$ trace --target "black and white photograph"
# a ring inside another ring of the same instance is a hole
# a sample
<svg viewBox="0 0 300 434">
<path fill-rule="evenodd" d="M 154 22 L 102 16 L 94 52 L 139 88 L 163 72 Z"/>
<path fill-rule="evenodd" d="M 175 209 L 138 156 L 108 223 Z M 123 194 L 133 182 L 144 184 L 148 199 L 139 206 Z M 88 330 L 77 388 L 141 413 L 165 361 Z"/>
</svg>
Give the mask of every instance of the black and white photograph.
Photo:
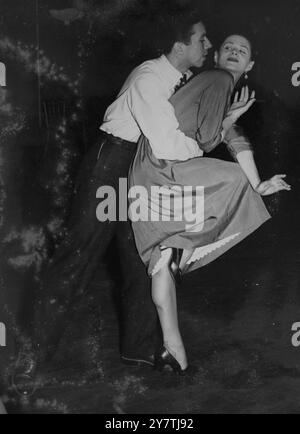
<svg viewBox="0 0 300 434">
<path fill-rule="evenodd" d="M 102 414 L 104 430 L 199 430 L 199 414 L 300 414 L 300 113 L 300 1 L 239 0 L 0 0 L 0 414 Z"/>
</svg>

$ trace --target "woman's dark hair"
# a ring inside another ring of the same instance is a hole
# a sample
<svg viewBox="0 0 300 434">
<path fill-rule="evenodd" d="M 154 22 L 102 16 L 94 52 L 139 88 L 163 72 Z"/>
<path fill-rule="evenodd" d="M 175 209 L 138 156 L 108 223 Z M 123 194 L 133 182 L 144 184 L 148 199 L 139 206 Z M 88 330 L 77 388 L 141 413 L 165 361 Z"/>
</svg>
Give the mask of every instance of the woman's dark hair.
<svg viewBox="0 0 300 434">
<path fill-rule="evenodd" d="M 254 52 L 253 37 L 246 33 L 242 31 L 230 31 L 232 32 L 227 32 L 227 34 L 223 33 L 218 42 L 217 46 L 219 51 L 221 47 L 227 38 L 232 35 L 237 35 L 242 37 L 246 39 L 248 42 L 249 43 L 251 52 L 250 51 L 252 61 L 254 56 L 255 58 L 256 53 Z"/>
</svg>

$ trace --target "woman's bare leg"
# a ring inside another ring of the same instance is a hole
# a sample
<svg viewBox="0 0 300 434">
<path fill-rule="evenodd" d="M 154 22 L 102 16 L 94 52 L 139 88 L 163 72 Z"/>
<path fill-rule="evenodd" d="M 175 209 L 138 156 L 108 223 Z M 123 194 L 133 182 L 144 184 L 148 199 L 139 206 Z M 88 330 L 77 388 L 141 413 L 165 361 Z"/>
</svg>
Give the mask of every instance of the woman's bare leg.
<svg viewBox="0 0 300 434">
<path fill-rule="evenodd" d="M 187 359 L 185 349 L 179 329 L 177 307 L 177 300 L 175 283 L 170 274 L 169 266 L 165 264 L 152 278 L 152 297 L 157 309 L 163 333 L 164 343 L 167 350 L 176 358 L 182 369 L 186 369 L 187 365 Z"/>
</svg>

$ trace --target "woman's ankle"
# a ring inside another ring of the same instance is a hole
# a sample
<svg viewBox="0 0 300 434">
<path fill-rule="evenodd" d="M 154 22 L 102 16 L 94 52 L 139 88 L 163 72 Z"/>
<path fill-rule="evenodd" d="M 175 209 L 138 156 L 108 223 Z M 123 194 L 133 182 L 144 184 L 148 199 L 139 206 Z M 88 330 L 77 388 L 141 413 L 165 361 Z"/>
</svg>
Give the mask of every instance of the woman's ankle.
<svg viewBox="0 0 300 434">
<path fill-rule="evenodd" d="M 166 341 L 168 342 L 164 342 L 164 346 L 169 352 L 177 361 L 181 366 L 182 369 L 185 369 L 188 365 L 186 353 L 183 343 L 181 343 Z"/>
</svg>

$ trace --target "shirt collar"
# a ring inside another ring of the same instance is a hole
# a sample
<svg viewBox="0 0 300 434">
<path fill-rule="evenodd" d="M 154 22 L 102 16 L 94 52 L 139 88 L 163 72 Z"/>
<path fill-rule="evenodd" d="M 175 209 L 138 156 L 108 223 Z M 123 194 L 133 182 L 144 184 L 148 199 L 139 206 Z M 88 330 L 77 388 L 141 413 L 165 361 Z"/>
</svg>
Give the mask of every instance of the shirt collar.
<svg viewBox="0 0 300 434">
<path fill-rule="evenodd" d="M 183 74 L 174 67 L 169 61 L 165 55 L 162 55 L 159 59 L 160 70 L 170 89 L 174 89 L 174 88 L 179 82 L 183 75 Z M 192 73 L 189 69 L 187 72 L 187 77 L 190 78 L 192 74 Z"/>
</svg>

